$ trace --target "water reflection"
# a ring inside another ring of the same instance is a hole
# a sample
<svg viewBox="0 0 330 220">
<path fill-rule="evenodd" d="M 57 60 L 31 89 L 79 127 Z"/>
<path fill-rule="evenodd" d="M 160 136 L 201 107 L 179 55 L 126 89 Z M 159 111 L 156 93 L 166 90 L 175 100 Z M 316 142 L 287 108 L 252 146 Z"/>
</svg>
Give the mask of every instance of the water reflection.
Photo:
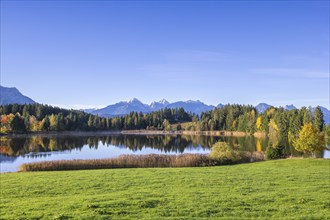
<svg viewBox="0 0 330 220">
<path fill-rule="evenodd" d="M 34 135 L 36 136 L 10 138 L 4 136 L 0 137 L 0 167 L 1 172 L 16 171 L 19 165 L 24 163 L 49 160 L 92 159 L 109 158 L 118 156 L 122 154 L 148 154 L 152 153 L 161 154 L 201 153 L 209 153 L 211 145 L 219 141 L 225 141 L 231 146 L 243 151 L 255 152 L 256 151 L 260 152 L 265 151 L 267 147 L 271 144 L 268 138 L 256 138 L 252 136 L 238 137 L 197 136 L 181 135 L 119 135 L 97 136 L 46 136 Z M 287 147 L 287 152 L 294 153 L 293 148 Z"/>
<path fill-rule="evenodd" d="M 268 145 L 268 139 L 258 139 L 251 136 L 245 137 L 225 137 L 203 136 L 171 135 L 113 135 L 111 136 L 95 136 L 91 137 L 71 136 L 59 136 L 45 137 L 41 136 L 21 137 L 16 138 L 2 137 L 0 139 L 0 152 L 2 155 L 13 156 L 31 156 L 36 154 L 30 154 L 33 153 L 48 152 L 77 150 L 81 149 L 85 146 L 87 146 L 91 149 L 97 150 L 100 144 L 103 146 L 114 146 L 128 149 L 134 152 L 143 150 L 145 148 L 157 149 L 158 151 L 166 153 L 173 152 L 178 153 L 182 153 L 188 149 L 199 148 L 206 150 L 208 150 L 215 142 L 222 141 L 229 143 L 229 145 L 237 147 L 241 150 L 250 151 L 264 151 Z"/>
</svg>

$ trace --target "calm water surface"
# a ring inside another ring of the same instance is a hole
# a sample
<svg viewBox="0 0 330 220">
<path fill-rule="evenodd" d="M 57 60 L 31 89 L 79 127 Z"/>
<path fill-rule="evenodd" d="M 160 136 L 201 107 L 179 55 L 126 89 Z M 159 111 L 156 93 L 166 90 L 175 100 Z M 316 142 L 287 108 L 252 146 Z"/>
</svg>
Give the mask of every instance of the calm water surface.
<svg viewBox="0 0 330 220">
<path fill-rule="evenodd" d="M 206 154 L 210 152 L 210 148 L 216 141 L 226 141 L 229 145 L 237 147 L 243 151 L 265 151 L 268 145 L 268 138 L 261 139 L 249 136 L 245 137 L 223 137 L 201 136 L 169 135 L 120 135 L 98 136 L 37 136 L 9 138 L 5 137 L 0 137 L 0 172 L 15 172 L 22 163 L 57 160 L 90 159 L 112 158 L 124 154 L 133 154 L 137 155 L 144 154 L 171 154 L 194 153 L 202 153 Z M 325 152 L 323 156 L 330 157 L 330 152 Z"/>
</svg>

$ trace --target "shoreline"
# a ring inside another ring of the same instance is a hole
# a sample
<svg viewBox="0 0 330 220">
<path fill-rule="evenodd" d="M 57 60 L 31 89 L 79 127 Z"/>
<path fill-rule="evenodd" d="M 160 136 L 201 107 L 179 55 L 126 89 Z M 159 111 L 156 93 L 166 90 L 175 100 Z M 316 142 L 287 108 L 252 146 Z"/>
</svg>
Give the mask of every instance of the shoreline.
<svg viewBox="0 0 330 220">
<path fill-rule="evenodd" d="M 253 134 L 249 134 L 244 132 L 236 131 L 173 131 L 151 130 L 123 130 L 121 131 L 66 131 L 58 132 L 54 131 L 48 132 L 39 132 L 20 134 L 1 134 L 0 137 L 22 137 L 41 136 L 45 137 L 56 136 L 93 136 L 116 135 L 187 135 L 196 136 L 200 135 L 207 136 L 230 136 L 237 137 L 252 136 L 260 138 L 268 137 L 265 133 L 261 132 L 256 132 Z"/>
</svg>

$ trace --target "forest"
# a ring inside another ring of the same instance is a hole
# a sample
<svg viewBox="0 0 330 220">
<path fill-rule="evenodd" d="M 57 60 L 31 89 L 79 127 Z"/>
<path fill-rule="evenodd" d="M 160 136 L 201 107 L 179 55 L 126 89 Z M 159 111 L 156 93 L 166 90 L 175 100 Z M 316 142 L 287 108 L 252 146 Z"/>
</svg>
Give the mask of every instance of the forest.
<svg viewBox="0 0 330 220">
<path fill-rule="evenodd" d="M 149 113 L 133 112 L 127 115 L 110 118 L 101 117 L 76 110 L 70 110 L 39 104 L 32 104 L 24 105 L 13 104 L 0 106 L 1 124 L 1 134 L 42 132 L 57 131 L 108 131 L 137 130 L 141 129 L 175 131 L 183 130 L 196 131 L 240 131 L 249 134 L 260 133 L 264 135 L 268 135 L 271 141 L 274 141 L 273 145 L 284 145 L 295 140 L 304 127 L 319 135 L 328 137 L 330 132 L 330 128 L 324 124 L 323 114 L 319 106 L 313 111 L 311 107 L 291 110 L 286 110 L 282 108 L 270 108 L 262 113 L 258 113 L 254 107 L 249 105 L 228 104 L 221 108 L 217 108 L 208 112 L 203 113 L 199 116 L 191 113 L 186 112 L 183 108 L 171 109 L 167 108 L 157 111 Z"/>
<path fill-rule="evenodd" d="M 155 112 L 142 114 L 144 113 L 131 112 L 131 113 L 127 115 L 110 118 L 100 117 L 96 115 L 88 114 L 82 111 L 62 109 L 61 108 L 38 104 L 20 105 L 16 104 L 0 106 L 1 124 L 1 133 L 24 133 L 37 132 L 60 131 L 100 131 L 109 130 L 113 131 L 139 129 L 164 130 L 170 130 L 171 128 L 170 124 L 187 122 L 191 121 L 195 115 L 185 112 L 183 108 L 173 109 L 166 108 Z"/>
</svg>

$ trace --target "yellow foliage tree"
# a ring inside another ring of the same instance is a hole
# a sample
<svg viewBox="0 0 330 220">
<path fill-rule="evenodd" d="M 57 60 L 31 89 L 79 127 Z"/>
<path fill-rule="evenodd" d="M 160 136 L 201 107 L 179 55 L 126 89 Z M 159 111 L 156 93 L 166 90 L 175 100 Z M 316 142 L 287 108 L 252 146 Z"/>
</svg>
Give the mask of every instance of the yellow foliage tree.
<svg viewBox="0 0 330 220">
<path fill-rule="evenodd" d="M 41 126 L 39 122 L 36 118 L 36 117 L 32 115 L 32 117 L 31 115 L 29 119 L 30 125 L 30 127 L 31 131 L 36 132 L 34 131 L 39 131 L 41 130 Z"/>
<path fill-rule="evenodd" d="M 256 121 L 256 126 L 257 130 L 261 130 L 262 124 L 262 118 L 263 117 L 259 116 Z"/>
<path fill-rule="evenodd" d="M 56 119 L 54 114 L 52 114 L 49 116 L 50 128 L 51 130 L 55 130 L 56 126 Z"/>
<path fill-rule="evenodd" d="M 317 151 L 320 151 L 324 149 L 325 142 L 324 141 L 324 135 L 318 132 L 316 128 L 311 124 L 313 123 L 309 123 L 304 125 L 299 133 L 299 137 L 294 141 L 294 146 L 296 150 L 301 152 L 308 153 L 313 153 Z"/>
<path fill-rule="evenodd" d="M 268 125 L 269 127 L 269 139 L 272 144 L 272 146 L 277 146 L 279 142 L 278 139 L 278 130 L 279 130 L 277 125 L 273 119 L 271 119 Z"/>
<path fill-rule="evenodd" d="M 271 109 L 268 109 L 266 113 L 268 117 L 269 116 L 274 115 L 275 111 L 275 109 L 273 108 L 269 108 Z"/>
<path fill-rule="evenodd" d="M 257 139 L 256 146 L 256 151 L 258 152 L 262 152 L 262 144 L 260 139 Z"/>
<path fill-rule="evenodd" d="M 163 123 L 164 130 L 169 131 L 171 130 L 171 126 L 168 120 L 166 118 Z"/>
<path fill-rule="evenodd" d="M 232 129 L 235 130 L 236 130 L 237 124 L 237 120 L 234 120 L 232 123 Z"/>
</svg>

